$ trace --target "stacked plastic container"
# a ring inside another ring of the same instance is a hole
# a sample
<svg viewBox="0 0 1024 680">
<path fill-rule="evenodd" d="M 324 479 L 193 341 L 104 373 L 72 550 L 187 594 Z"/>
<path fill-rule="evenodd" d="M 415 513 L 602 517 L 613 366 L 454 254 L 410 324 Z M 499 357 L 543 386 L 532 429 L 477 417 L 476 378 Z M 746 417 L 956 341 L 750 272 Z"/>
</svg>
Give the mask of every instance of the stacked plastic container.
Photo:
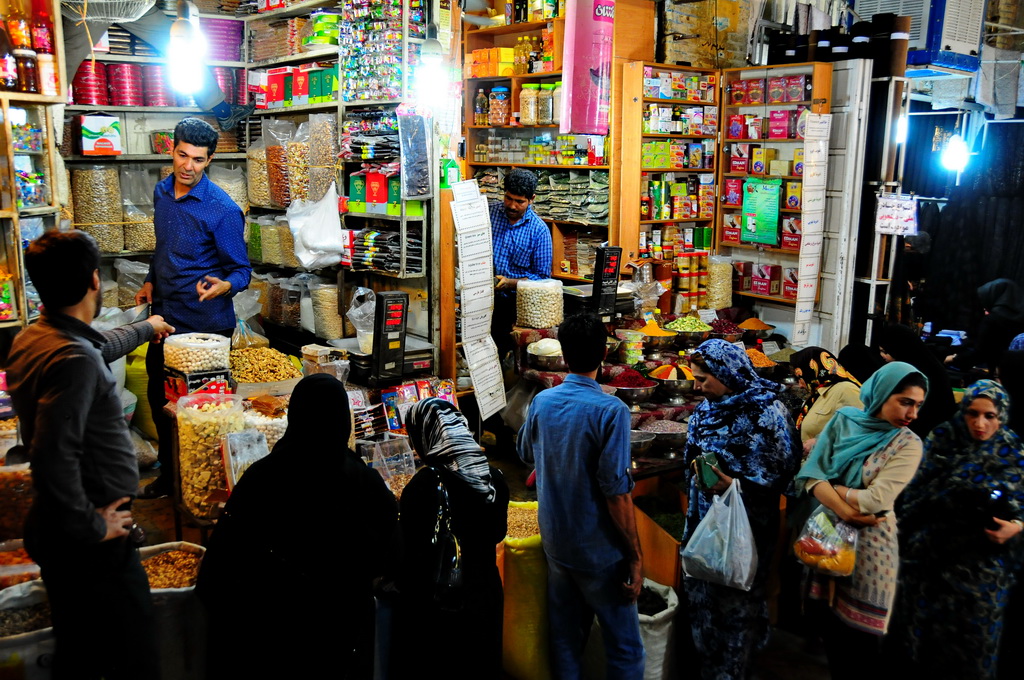
<svg viewBox="0 0 1024 680">
<path fill-rule="evenodd" d="M 234 20 L 206 18 L 200 18 L 200 27 L 208 42 L 208 58 L 212 60 L 227 61 L 240 61 L 244 26 L 243 22 Z"/>
<path fill-rule="evenodd" d="M 139 64 L 127 63 L 112 63 L 107 65 L 107 82 L 116 84 L 110 91 L 110 104 L 116 106 L 142 106 L 144 102 L 144 93 L 142 79 L 142 69 Z"/>
<path fill-rule="evenodd" d="M 72 92 L 75 104 L 105 106 L 110 105 L 108 90 L 107 72 L 104 64 L 87 59 L 79 67 L 72 81 Z"/>
<path fill-rule="evenodd" d="M 163 65 L 144 65 L 142 69 L 142 80 L 145 106 L 174 106 L 176 102 L 175 94 L 169 83 L 169 76 Z"/>
</svg>

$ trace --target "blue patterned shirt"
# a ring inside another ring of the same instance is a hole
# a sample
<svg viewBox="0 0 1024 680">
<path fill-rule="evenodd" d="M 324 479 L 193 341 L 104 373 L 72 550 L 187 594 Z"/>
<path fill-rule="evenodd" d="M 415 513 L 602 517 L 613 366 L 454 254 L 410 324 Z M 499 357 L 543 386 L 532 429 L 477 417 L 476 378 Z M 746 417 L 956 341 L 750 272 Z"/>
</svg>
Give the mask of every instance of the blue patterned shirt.
<svg viewBox="0 0 1024 680">
<path fill-rule="evenodd" d="M 624 541 L 608 510 L 607 497 L 629 493 L 634 486 L 631 474 L 630 441 L 631 418 L 628 407 L 618 398 L 603 393 L 597 382 L 586 376 L 569 374 L 561 385 L 542 391 L 534 398 L 518 437 L 518 452 L 523 461 L 535 463 L 538 501 L 538 518 L 543 547 L 548 557 L 569 568 L 591 571 L 606 568 L 628 557 Z"/>
<path fill-rule="evenodd" d="M 552 266 L 552 243 L 550 229 L 536 214 L 530 205 L 519 222 L 511 224 L 506 216 L 503 204 L 499 202 L 491 206 L 490 213 L 492 229 L 494 274 L 517 279 L 525 278 L 535 280 L 550 278 Z"/>
<path fill-rule="evenodd" d="M 251 273 L 244 236 L 244 219 L 240 209 L 221 188 L 212 183 L 206 175 L 183 197 L 176 199 L 174 193 L 174 174 L 157 183 L 154 193 L 156 246 L 147 280 L 153 284 L 153 313 L 162 315 L 179 332 L 211 332 L 233 328 L 236 323 L 231 297 L 248 287 Z M 196 286 L 207 274 L 232 283 L 231 294 L 203 302 L 199 301 Z"/>
</svg>

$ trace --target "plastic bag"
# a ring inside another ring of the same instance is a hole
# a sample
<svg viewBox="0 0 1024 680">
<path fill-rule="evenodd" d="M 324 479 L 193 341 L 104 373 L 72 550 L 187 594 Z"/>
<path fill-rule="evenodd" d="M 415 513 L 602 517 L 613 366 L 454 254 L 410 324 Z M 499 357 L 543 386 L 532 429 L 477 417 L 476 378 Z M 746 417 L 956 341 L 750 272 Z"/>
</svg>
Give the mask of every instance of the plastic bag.
<svg viewBox="0 0 1024 680">
<path fill-rule="evenodd" d="M 371 289 L 360 287 L 353 292 L 349 309 L 346 315 L 357 331 L 372 332 L 375 318 L 375 294 Z"/>
<path fill-rule="evenodd" d="M 261 312 L 262 306 L 259 300 L 261 291 L 257 290 L 245 290 L 234 297 L 233 302 L 236 318 L 236 325 L 232 335 L 231 344 L 231 349 L 240 349 L 254 347 L 269 347 L 269 340 L 261 333 L 254 329 L 255 321 L 254 317 Z"/>
<path fill-rule="evenodd" d="M 298 125 L 286 146 L 286 153 L 288 164 L 289 194 L 292 202 L 300 200 L 307 200 L 309 185 L 309 162 L 310 146 L 309 123 L 303 122 Z"/>
<path fill-rule="evenodd" d="M 707 309 L 720 309 L 730 307 L 732 303 L 732 285 L 733 267 L 729 258 L 718 256 L 712 256 L 709 261 L 707 292 Z"/>
<path fill-rule="evenodd" d="M 521 280 L 518 285 L 516 293 L 517 317 L 516 325 L 541 329 L 555 327 L 563 321 L 563 282 L 553 279 L 543 279 L 541 280 Z"/>
<path fill-rule="evenodd" d="M 810 515 L 793 547 L 796 558 L 815 571 L 832 576 L 843 577 L 849 576 L 853 573 L 856 562 L 856 551 L 859 533 L 858 528 L 839 520 L 836 514 L 825 506 L 818 506 Z"/>
<path fill-rule="evenodd" d="M 143 286 L 148 275 L 150 267 L 148 263 L 119 258 L 114 261 L 113 267 L 117 272 L 118 295 L 119 307 L 126 308 L 135 306 L 135 296 Z"/>
<path fill-rule="evenodd" d="M 507 392 L 506 405 L 501 412 L 501 417 L 507 426 L 518 432 L 525 422 L 531 401 L 541 389 L 540 385 L 531 381 L 521 380 Z"/>
<path fill-rule="evenodd" d="M 433 193 L 431 180 L 432 158 L 431 144 L 433 120 L 429 117 L 412 113 L 404 113 L 399 110 L 398 122 L 401 151 L 401 183 L 403 200 L 423 200 L 431 198 Z"/>
<path fill-rule="evenodd" d="M 314 322 L 314 331 L 317 337 L 329 340 L 340 338 L 344 336 L 344 322 L 338 311 L 338 286 L 333 284 L 316 284 L 309 287 L 312 299 Z"/>
<path fill-rule="evenodd" d="M 392 493 L 400 500 L 403 489 L 411 480 L 416 471 L 414 454 L 409 448 L 408 439 L 403 438 L 376 445 L 373 460 L 373 467 L 381 474 Z"/>
<path fill-rule="evenodd" d="M 255 429 L 249 429 L 224 435 L 222 445 L 222 452 L 226 474 L 227 490 L 232 490 L 245 471 L 255 462 L 269 455 L 269 448 L 267 440 L 263 433 Z"/>
<path fill-rule="evenodd" d="M 752 531 L 742 498 L 739 480 L 735 480 L 723 494 L 714 496 L 712 506 L 696 528 L 689 541 L 680 553 L 685 576 L 749 591 L 756 575 L 758 560 Z"/>
<path fill-rule="evenodd" d="M 500 571 L 502 575 L 505 602 L 503 615 L 502 668 L 510 677 L 545 680 L 551 677 L 548 645 L 549 631 L 547 611 L 547 562 L 543 549 L 540 533 L 521 539 L 506 537 L 501 545 Z M 519 502 L 511 501 L 508 507 L 537 508 L 537 502 Z"/>
<path fill-rule="evenodd" d="M 250 145 L 247 151 L 247 168 L 248 172 L 247 191 L 249 203 L 256 206 L 265 207 L 271 207 L 271 197 L 269 187 L 266 145 L 262 138 Z"/>
<path fill-rule="evenodd" d="M 338 142 L 337 115 L 333 114 L 315 114 L 310 116 L 309 121 L 310 130 L 309 177 L 308 200 L 317 201 L 325 196 L 331 184 L 337 181 Z"/>
<path fill-rule="evenodd" d="M 302 266 L 308 269 L 319 269 L 340 263 L 345 247 L 338 210 L 338 197 L 336 187 L 332 184 L 322 199 L 316 202 L 294 201 L 286 213 L 293 237 L 295 253 Z"/>
<path fill-rule="evenodd" d="M 243 212 L 247 209 L 248 199 L 245 171 L 241 166 L 230 165 L 230 166 L 211 165 L 207 171 L 210 181 L 220 187 Z"/>
<path fill-rule="evenodd" d="M 291 201 L 289 191 L 288 162 L 286 146 L 294 131 L 295 125 L 287 120 L 263 120 L 263 138 L 266 142 L 266 160 L 271 204 L 280 207 L 288 207 Z"/>
<path fill-rule="evenodd" d="M 279 265 L 283 265 L 284 261 L 283 248 L 281 238 L 281 231 L 277 224 L 275 216 L 264 216 L 257 219 L 260 234 L 262 262 L 266 264 Z"/>
<path fill-rule="evenodd" d="M 247 220 L 248 230 L 246 242 L 247 246 L 247 253 L 251 264 L 259 264 L 263 262 L 261 225 L 258 220 L 251 218 Z"/>
</svg>

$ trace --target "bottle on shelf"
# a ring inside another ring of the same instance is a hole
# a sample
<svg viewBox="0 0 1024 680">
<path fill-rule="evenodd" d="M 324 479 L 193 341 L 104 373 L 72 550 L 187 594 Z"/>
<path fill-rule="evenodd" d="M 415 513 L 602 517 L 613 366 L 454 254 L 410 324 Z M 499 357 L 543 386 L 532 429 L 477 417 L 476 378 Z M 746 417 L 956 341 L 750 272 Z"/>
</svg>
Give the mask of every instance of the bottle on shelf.
<svg viewBox="0 0 1024 680">
<path fill-rule="evenodd" d="M 521 74 L 523 39 L 522 35 L 517 39 L 513 49 L 513 73 L 517 75 Z"/>
<path fill-rule="evenodd" d="M 537 125 L 549 125 L 553 124 L 553 96 L 554 84 L 546 83 L 541 85 L 539 93 L 538 102 Z"/>
<path fill-rule="evenodd" d="M 649 195 L 648 191 L 645 186 L 640 202 L 640 220 L 648 220 L 652 219 L 653 202 L 652 199 Z"/>
<path fill-rule="evenodd" d="M 552 93 L 552 124 L 560 124 L 561 105 L 562 93 L 562 81 L 557 81 L 554 85 Z"/>
<path fill-rule="evenodd" d="M 30 49 L 16 49 L 12 51 L 15 59 L 18 83 L 18 91 L 26 93 L 39 93 L 39 75 L 37 59 L 37 53 Z"/>
<path fill-rule="evenodd" d="M 12 48 L 5 21 L 0 20 L 0 89 L 11 91 L 16 91 L 18 88 L 18 75 L 16 59 Z"/>
<path fill-rule="evenodd" d="M 27 0 L 7 0 L 7 7 L 4 13 L 10 42 L 12 49 L 32 49 L 31 11 L 26 6 Z M 1 12 L 4 6 L 0 5 Z"/>
<path fill-rule="evenodd" d="M 31 28 L 32 48 L 40 55 L 50 55 L 54 54 L 53 43 L 54 29 L 49 0 L 32 0 L 31 6 L 32 10 Z"/>
<path fill-rule="evenodd" d="M 482 88 L 479 88 L 474 102 L 475 122 L 476 125 L 488 125 L 488 99 Z"/>
</svg>

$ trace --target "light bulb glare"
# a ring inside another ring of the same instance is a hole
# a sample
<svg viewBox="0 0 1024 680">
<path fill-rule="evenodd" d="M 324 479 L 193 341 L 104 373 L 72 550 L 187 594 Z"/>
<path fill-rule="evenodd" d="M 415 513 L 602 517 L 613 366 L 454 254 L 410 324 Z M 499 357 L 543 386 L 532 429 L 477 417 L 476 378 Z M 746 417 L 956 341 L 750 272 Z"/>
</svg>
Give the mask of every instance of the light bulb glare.
<svg viewBox="0 0 1024 680">
<path fill-rule="evenodd" d="M 969 153 L 965 140 L 958 134 L 954 134 L 949 140 L 941 155 L 941 162 L 944 168 L 950 171 L 961 172 L 965 169 L 969 158 Z"/>
</svg>

